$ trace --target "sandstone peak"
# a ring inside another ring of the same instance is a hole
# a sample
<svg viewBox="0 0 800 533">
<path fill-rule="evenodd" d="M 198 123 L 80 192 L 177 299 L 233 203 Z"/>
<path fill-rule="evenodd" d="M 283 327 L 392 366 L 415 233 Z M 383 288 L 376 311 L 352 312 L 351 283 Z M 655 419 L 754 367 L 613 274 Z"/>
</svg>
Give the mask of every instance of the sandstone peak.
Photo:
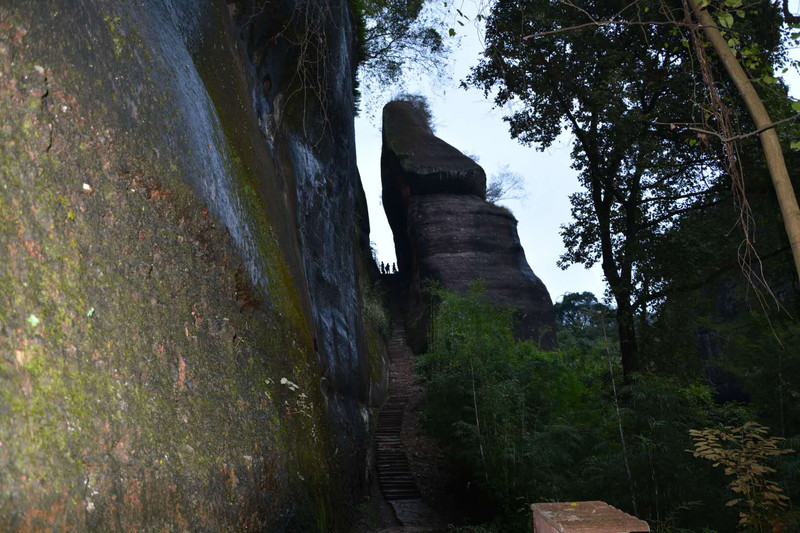
<svg viewBox="0 0 800 533">
<path fill-rule="evenodd" d="M 517 221 L 509 211 L 485 200 L 486 180 L 484 170 L 467 156 L 432 133 L 424 112 L 412 102 L 394 101 L 385 106 L 383 112 L 383 143 L 381 164 L 384 208 L 393 231 L 399 269 L 408 290 L 408 337 L 413 350 L 422 350 L 426 340 L 429 308 L 421 288 L 426 280 L 437 280 L 444 288 L 459 291 L 467 290 L 472 282 L 482 279 L 488 298 L 493 302 L 516 310 L 516 334 L 518 338 L 535 340 L 543 349 L 555 347 L 555 322 L 553 306 L 547 288 L 529 267 L 517 233 Z"/>
<path fill-rule="evenodd" d="M 458 194 L 470 194 L 485 199 L 486 191 L 486 176 L 484 170 L 474 161 L 452 146 L 435 136 L 429 125 L 424 112 L 413 102 L 398 100 L 386 104 L 383 111 L 383 134 L 384 152 L 389 151 L 397 158 L 394 162 L 402 171 L 411 195 L 437 194 L 445 193 Z"/>
</svg>

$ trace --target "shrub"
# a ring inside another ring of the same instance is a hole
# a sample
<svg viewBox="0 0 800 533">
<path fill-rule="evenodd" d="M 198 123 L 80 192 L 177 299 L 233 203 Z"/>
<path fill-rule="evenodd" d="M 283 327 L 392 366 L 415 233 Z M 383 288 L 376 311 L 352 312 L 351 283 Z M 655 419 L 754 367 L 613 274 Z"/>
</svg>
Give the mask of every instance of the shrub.
<svg viewBox="0 0 800 533">
<path fill-rule="evenodd" d="M 749 421 L 737 428 L 727 426 L 702 430 L 689 430 L 695 445 L 693 455 L 713 462 L 715 467 L 720 466 L 724 468 L 725 475 L 735 477 L 728 486 L 737 497 L 725 503 L 729 506 L 740 506 L 739 523 L 742 526 L 754 528 L 758 531 L 772 531 L 772 525 L 782 520 L 782 516 L 789 505 L 789 499 L 778 484 L 767 477 L 777 471 L 764 462 L 770 458 L 794 452 L 791 450 L 778 448 L 783 438 L 767 437 L 769 429 L 753 421 Z"/>
<path fill-rule="evenodd" d="M 709 465 L 697 461 L 684 451 L 692 446 L 689 429 L 714 425 L 739 424 L 753 414 L 739 405 L 719 406 L 713 401 L 710 389 L 704 385 L 651 375 L 634 376 L 625 384 L 612 385 L 611 373 L 621 377 L 617 347 L 605 338 L 575 344 L 567 351 L 543 352 L 530 342 L 515 342 L 512 333 L 513 313 L 489 303 L 479 283 L 462 295 L 434 288 L 437 304 L 428 353 L 419 357 L 417 366 L 428 395 L 423 419 L 426 428 L 441 444 L 457 475 L 479 491 L 486 508 L 475 514 L 492 516 L 493 524 L 503 530 L 527 527 L 530 503 L 541 501 L 602 500 L 650 521 L 654 530 L 675 531 L 683 527 L 729 531 L 735 527 L 737 515 L 723 504 L 728 500 L 724 477 Z"/>
</svg>

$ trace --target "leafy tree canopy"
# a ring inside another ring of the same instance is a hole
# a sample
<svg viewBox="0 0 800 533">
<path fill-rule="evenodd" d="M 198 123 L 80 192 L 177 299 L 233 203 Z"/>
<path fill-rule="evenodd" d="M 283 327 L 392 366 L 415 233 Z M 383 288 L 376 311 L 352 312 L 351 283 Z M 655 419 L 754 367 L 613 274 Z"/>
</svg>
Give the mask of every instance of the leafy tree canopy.
<svg viewBox="0 0 800 533">
<path fill-rule="evenodd" d="M 357 51 L 360 78 L 369 88 L 370 92 L 379 92 L 393 85 L 402 85 L 402 76 L 414 69 L 429 72 L 440 72 L 448 50 L 442 34 L 443 22 L 425 0 L 411 0 L 400 2 L 388 0 L 352 0 L 351 4 L 355 14 L 357 34 Z"/>
<path fill-rule="evenodd" d="M 567 250 L 560 265 L 600 263 L 617 305 L 617 319 L 625 372 L 640 370 L 634 320 L 637 303 L 647 302 L 647 293 L 657 289 L 662 280 L 647 260 L 653 248 L 657 247 L 682 214 L 710 207 L 722 201 L 718 192 L 728 189 L 719 148 L 679 125 L 708 123 L 709 118 L 703 107 L 705 88 L 683 24 L 685 14 L 680 3 L 645 0 L 633 3 L 622 0 L 585 1 L 579 7 L 567 1 L 529 0 L 522 2 L 498 0 L 487 19 L 486 54 L 467 81 L 493 95 L 496 104 L 512 111 L 505 117 L 513 137 L 544 150 L 565 130 L 573 135 L 573 163 L 584 189 L 571 196 L 573 221 L 561 231 Z"/>
</svg>

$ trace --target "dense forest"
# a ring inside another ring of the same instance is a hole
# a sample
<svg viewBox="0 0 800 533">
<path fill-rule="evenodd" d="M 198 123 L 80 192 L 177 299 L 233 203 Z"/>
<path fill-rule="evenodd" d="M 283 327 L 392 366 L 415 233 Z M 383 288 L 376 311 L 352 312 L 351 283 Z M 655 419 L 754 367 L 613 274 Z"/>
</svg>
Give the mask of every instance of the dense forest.
<svg viewBox="0 0 800 533">
<path fill-rule="evenodd" d="M 513 314 L 488 304 L 479 282 L 467 296 L 432 288 L 438 302 L 428 353 L 417 360 L 429 396 L 425 421 L 469 486 L 464 497 L 476 502 L 474 520 L 490 530 L 528 527 L 528 502 L 603 499 L 648 521 L 655 531 L 793 531 L 798 529 L 800 417 L 800 302 L 797 201 L 800 130 L 794 120 L 800 105 L 791 99 L 778 73 L 797 68 L 788 55 L 798 36 L 798 19 L 784 2 L 728 0 L 496 1 L 480 13 L 486 29 L 486 51 L 464 85 L 479 87 L 505 112 L 511 136 L 542 151 L 564 132 L 571 134 L 573 167 L 579 172 L 582 189 L 571 196 L 573 220 L 561 231 L 566 250 L 560 264 L 601 265 L 607 285 L 606 295 L 567 294 L 557 305 L 559 349 L 548 353 L 512 337 Z"/>
</svg>

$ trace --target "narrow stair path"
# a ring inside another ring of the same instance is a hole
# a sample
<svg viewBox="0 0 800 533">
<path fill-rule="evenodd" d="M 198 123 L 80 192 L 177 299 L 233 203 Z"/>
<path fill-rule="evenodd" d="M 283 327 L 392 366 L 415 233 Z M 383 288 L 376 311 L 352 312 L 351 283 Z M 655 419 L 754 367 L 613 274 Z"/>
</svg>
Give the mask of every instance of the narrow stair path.
<svg viewBox="0 0 800 533">
<path fill-rule="evenodd" d="M 404 414 L 408 401 L 408 388 L 413 375 L 413 356 L 407 345 L 401 311 L 394 309 L 393 331 L 388 348 L 390 360 L 389 397 L 379 415 L 375 439 L 378 481 L 385 500 L 391 505 L 400 524 L 409 530 L 421 531 L 441 529 L 444 525 L 438 515 L 429 507 L 422 500 L 411 470 L 401 434 Z"/>
</svg>

